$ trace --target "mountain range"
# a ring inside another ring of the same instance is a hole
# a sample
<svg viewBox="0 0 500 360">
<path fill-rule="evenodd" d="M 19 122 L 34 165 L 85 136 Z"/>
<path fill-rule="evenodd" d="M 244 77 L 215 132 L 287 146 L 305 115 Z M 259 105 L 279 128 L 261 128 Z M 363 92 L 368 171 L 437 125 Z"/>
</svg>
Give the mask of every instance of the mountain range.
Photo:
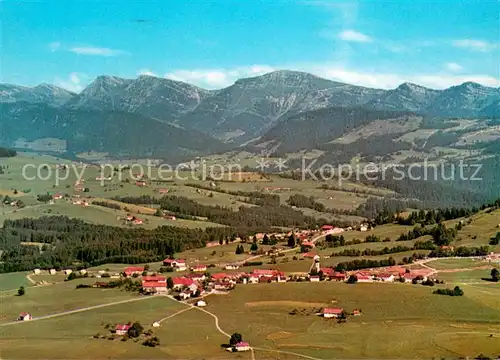
<svg viewBox="0 0 500 360">
<path fill-rule="evenodd" d="M 383 119 L 397 121 L 414 116 L 421 116 L 420 123 L 434 119 L 486 119 L 500 117 L 500 89 L 469 82 L 442 90 L 431 89 L 411 83 L 405 83 L 392 90 L 374 89 L 327 80 L 307 73 L 292 71 L 276 71 L 260 76 L 238 80 L 231 86 L 217 90 L 207 90 L 182 82 L 145 75 L 130 79 L 108 76 L 99 76 L 78 94 L 52 85 L 43 84 L 35 87 L 0 84 L 0 145 L 13 146 L 20 138 L 28 142 L 46 137 L 59 138 L 67 142 L 67 150 L 74 152 L 95 150 L 108 152 L 115 156 L 133 155 L 137 156 L 198 155 L 244 146 L 249 149 L 267 142 L 283 143 L 282 152 L 324 145 L 348 134 L 357 127 L 369 126 L 371 122 Z"/>
</svg>

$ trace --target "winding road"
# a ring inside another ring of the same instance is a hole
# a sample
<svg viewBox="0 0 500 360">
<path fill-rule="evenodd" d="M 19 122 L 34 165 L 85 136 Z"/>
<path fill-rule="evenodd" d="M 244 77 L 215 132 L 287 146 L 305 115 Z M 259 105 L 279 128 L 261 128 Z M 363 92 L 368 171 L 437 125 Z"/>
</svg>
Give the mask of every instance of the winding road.
<svg viewBox="0 0 500 360">
<path fill-rule="evenodd" d="M 59 313 L 53 314 L 37 317 L 35 317 L 28 321 L 16 321 L 0 324 L 0 327 L 21 324 L 26 323 L 30 323 L 34 321 L 44 320 L 68 315 L 72 314 L 101 308 L 111 306 L 117 305 L 125 303 L 140 301 L 148 299 L 155 298 L 152 296 L 145 296 L 143 297 L 135 298 L 103 304 L 91 306 L 83 308 L 72 310 L 67 311 Z"/>
</svg>

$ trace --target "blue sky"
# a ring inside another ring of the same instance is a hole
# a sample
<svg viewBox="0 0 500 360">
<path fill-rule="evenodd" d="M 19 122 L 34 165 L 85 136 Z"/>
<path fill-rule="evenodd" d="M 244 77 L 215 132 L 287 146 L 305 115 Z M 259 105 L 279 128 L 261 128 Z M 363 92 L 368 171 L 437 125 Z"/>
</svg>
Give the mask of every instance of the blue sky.
<svg viewBox="0 0 500 360">
<path fill-rule="evenodd" d="M 153 1 L 76 0 L 30 1 L 0 0 L 3 25 L 1 32 L 1 82 L 34 85 L 44 82 L 55 84 L 78 92 L 97 76 L 103 74 L 132 78 L 144 73 L 193 83 L 206 88 L 220 88 L 232 84 L 237 78 L 257 75 L 274 70 L 285 69 L 307 71 L 326 78 L 373 87 L 392 88 L 406 80 L 435 88 L 442 88 L 468 81 L 474 81 L 491 86 L 500 86 L 500 25 L 499 21 L 500 3 L 495 0 L 434 0 L 334 1 L 238 0 L 185 1 L 175 0 Z"/>
</svg>

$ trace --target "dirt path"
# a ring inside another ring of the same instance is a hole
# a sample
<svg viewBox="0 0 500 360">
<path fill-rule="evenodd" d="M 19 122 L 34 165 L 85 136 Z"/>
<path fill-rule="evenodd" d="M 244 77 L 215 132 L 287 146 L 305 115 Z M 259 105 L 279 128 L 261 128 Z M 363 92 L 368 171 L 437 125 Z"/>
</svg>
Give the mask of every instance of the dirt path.
<svg viewBox="0 0 500 360">
<path fill-rule="evenodd" d="M 35 285 L 36 285 L 36 281 L 35 281 L 31 278 L 32 274 L 27 274 L 29 275 L 26 275 L 27 280 L 31 283 Z"/>
<path fill-rule="evenodd" d="M 157 321 L 160 325 L 162 322 L 174 317 L 182 313 L 193 309 L 190 307 L 181 310 L 175 313 L 168 316 Z"/>
<path fill-rule="evenodd" d="M 28 323 L 35 321 L 50 319 L 77 313 L 101 308 L 126 303 L 144 300 L 154 298 L 153 296 L 143 296 L 145 297 L 134 298 L 120 301 L 116 301 L 111 303 L 97 305 L 83 308 L 79 309 L 71 310 L 64 312 L 48 315 L 33 318 L 32 320 L 26 321 L 16 321 L 0 324 L 0 327 L 19 324 Z"/>
</svg>

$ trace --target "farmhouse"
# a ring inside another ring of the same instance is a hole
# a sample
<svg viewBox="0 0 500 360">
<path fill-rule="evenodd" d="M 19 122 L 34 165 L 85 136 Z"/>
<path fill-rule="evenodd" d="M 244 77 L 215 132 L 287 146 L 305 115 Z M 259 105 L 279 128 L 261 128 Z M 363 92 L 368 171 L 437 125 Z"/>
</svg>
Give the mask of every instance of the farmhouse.
<svg viewBox="0 0 500 360">
<path fill-rule="evenodd" d="M 306 240 L 301 243 L 301 246 L 306 248 L 310 248 L 310 249 L 315 247 L 314 243 L 311 242 Z"/>
<path fill-rule="evenodd" d="M 361 314 L 361 310 L 355 309 L 354 311 L 353 309 L 352 315 L 355 316 L 361 316 L 362 312 Z"/>
<path fill-rule="evenodd" d="M 322 316 L 326 318 L 338 318 L 342 314 L 343 310 L 342 308 L 324 308 L 322 311 Z"/>
<path fill-rule="evenodd" d="M 55 275 L 56 274 L 56 270 L 54 269 L 50 269 L 49 272 L 50 275 Z"/>
<path fill-rule="evenodd" d="M 333 279 L 337 281 L 345 281 L 346 279 L 346 274 L 339 272 L 334 272 L 332 278 Z"/>
<path fill-rule="evenodd" d="M 138 275 L 142 274 L 144 271 L 144 267 L 128 267 L 124 269 L 124 272 L 126 276 L 131 276 L 135 274 Z"/>
<path fill-rule="evenodd" d="M 207 304 L 205 301 L 201 300 L 200 300 L 196 302 L 196 306 L 200 307 L 204 307 L 208 305 Z"/>
<path fill-rule="evenodd" d="M 133 224 L 136 225 L 141 225 L 143 224 L 143 220 L 138 218 L 136 218 L 133 220 Z"/>
<path fill-rule="evenodd" d="M 136 181 L 136 185 L 140 187 L 142 187 L 146 186 L 146 182 L 142 180 L 138 180 L 140 181 Z"/>
<path fill-rule="evenodd" d="M 318 282 L 320 281 L 320 277 L 316 275 L 313 275 L 309 277 L 309 280 L 312 282 Z"/>
<path fill-rule="evenodd" d="M 176 217 L 172 215 L 166 215 L 165 214 L 164 219 L 169 220 L 176 220 Z"/>
<path fill-rule="evenodd" d="M 129 329 L 131 328 L 131 325 L 127 324 L 117 324 L 115 328 L 115 333 L 122 336 L 127 334 Z"/>
<path fill-rule="evenodd" d="M 52 198 L 54 200 L 59 200 L 63 198 L 63 195 L 59 193 L 57 193 L 53 195 Z"/>
<path fill-rule="evenodd" d="M 225 265 L 224 269 L 227 270 L 235 270 L 239 269 L 239 265 L 237 264 L 229 264 Z"/>
<path fill-rule="evenodd" d="M 144 281 L 143 280 L 142 285 L 144 291 L 150 293 L 158 293 L 167 292 L 167 287 L 166 282 L 156 281 Z"/>
<path fill-rule="evenodd" d="M 259 277 L 264 277 L 269 278 L 274 277 L 280 275 L 285 275 L 277 270 L 259 269 L 255 269 L 252 271 L 252 275 Z"/>
<path fill-rule="evenodd" d="M 206 277 L 204 273 L 190 273 L 192 274 L 187 274 L 185 277 L 197 282 L 200 282 L 206 279 Z"/>
<path fill-rule="evenodd" d="M 38 275 L 41 274 L 41 270 L 37 268 L 38 269 L 34 269 L 33 271 L 34 275 Z"/>
<path fill-rule="evenodd" d="M 389 273 L 381 273 L 377 275 L 377 279 L 378 279 L 384 282 L 393 282 L 394 280 L 394 275 L 393 275 Z M 359 282 L 359 279 L 358 280 Z"/>
<path fill-rule="evenodd" d="M 367 273 L 362 272 L 358 272 L 354 274 L 359 282 L 373 282 L 373 276 Z"/>
<path fill-rule="evenodd" d="M 228 274 L 224 273 L 214 273 L 216 274 L 212 274 L 211 277 L 214 281 L 219 281 L 227 279 L 230 277 Z"/>
<path fill-rule="evenodd" d="M 173 288 L 177 290 L 186 287 L 190 287 L 194 285 L 196 286 L 196 283 L 191 279 L 184 277 L 176 277 L 172 279 L 173 281 Z"/>
<path fill-rule="evenodd" d="M 235 343 L 234 349 L 239 352 L 244 351 L 248 351 L 250 350 L 250 346 L 248 342 L 240 342 L 236 344 Z"/>
<path fill-rule="evenodd" d="M 161 194 L 166 194 L 170 191 L 169 190 L 168 188 L 162 188 L 158 189 L 158 192 Z"/>
<path fill-rule="evenodd" d="M 197 265 L 193 267 L 192 266 L 191 271 L 196 272 L 205 272 L 207 270 L 207 266 L 205 265 Z"/>
<path fill-rule="evenodd" d="M 326 231 L 333 230 L 334 228 L 334 226 L 330 225 L 323 225 L 321 228 L 322 231 Z"/>
<path fill-rule="evenodd" d="M 19 321 L 25 321 L 32 320 L 32 316 L 31 314 L 26 312 L 22 312 L 22 314 L 21 312 L 18 318 Z"/>
<path fill-rule="evenodd" d="M 168 258 L 164 260 L 163 263 L 164 266 L 173 268 L 176 271 L 186 271 L 187 269 L 186 263 L 185 260 L 181 259 L 168 259 Z"/>
<path fill-rule="evenodd" d="M 164 276 L 160 276 L 154 275 L 156 276 L 143 276 L 142 279 L 143 281 L 148 282 L 153 282 L 166 283 L 166 279 Z"/>
</svg>

